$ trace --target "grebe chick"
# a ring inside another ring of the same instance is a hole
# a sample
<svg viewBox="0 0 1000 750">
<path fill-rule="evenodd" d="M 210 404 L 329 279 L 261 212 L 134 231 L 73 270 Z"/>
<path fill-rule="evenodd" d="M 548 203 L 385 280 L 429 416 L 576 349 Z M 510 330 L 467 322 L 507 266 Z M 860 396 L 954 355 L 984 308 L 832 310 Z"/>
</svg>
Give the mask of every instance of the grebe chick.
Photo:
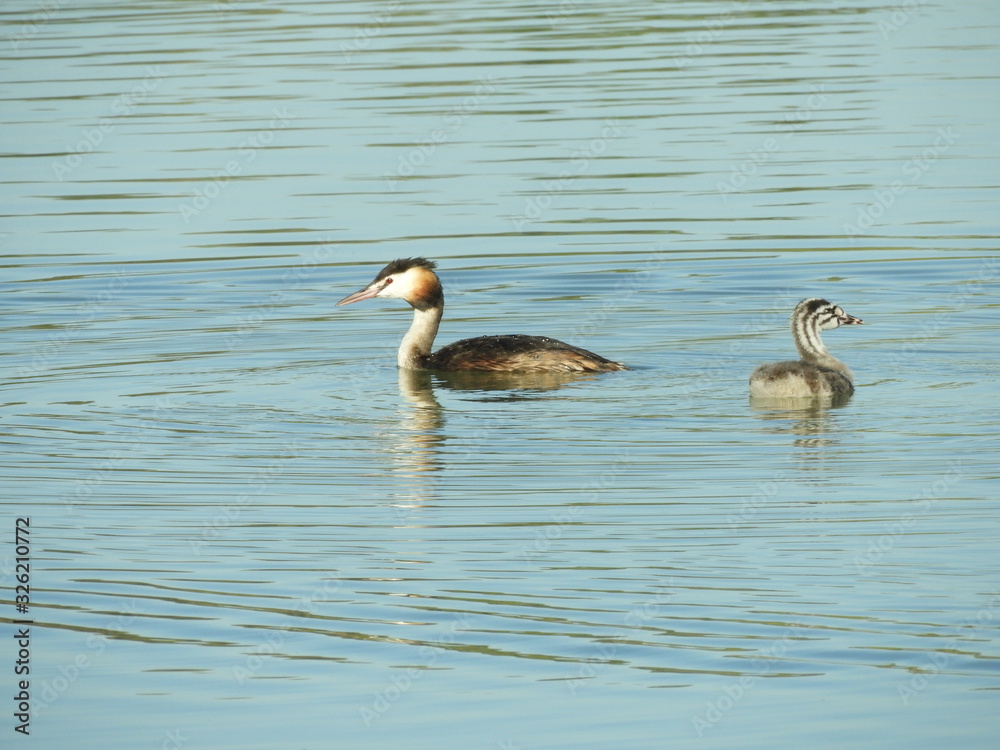
<svg viewBox="0 0 1000 750">
<path fill-rule="evenodd" d="M 384 267 L 369 285 L 339 301 L 337 307 L 375 297 L 400 298 L 409 303 L 414 309 L 413 321 L 398 350 L 397 364 L 400 368 L 416 370 L 542 372 L 597 372 L 625 370 L 624 366 L 586 350 L 546 337 L 519 335 L 485 336 L 457 341 L 432 354 L 431 349 L 443 314 L 444 300 L 441 283 L 435 271 L 436 264 L 423 258 L 396 259 Z"/>
<path fill-rule="evenodd" d="M 859 325 L 864 321 L 848 314 L 840 307 L 820 298 L 805 299 L 797 305 L 790 318 L 793 338 L 801 359 L 761 365 L 750 376 L 750 396 L 756 398 L 804 398 L 848 396 L 854 393 L 853 375 L 846 365 L 831 355 L 821 341 L 820 332 L 837 328 L 841 325 Z"/>
</svg>

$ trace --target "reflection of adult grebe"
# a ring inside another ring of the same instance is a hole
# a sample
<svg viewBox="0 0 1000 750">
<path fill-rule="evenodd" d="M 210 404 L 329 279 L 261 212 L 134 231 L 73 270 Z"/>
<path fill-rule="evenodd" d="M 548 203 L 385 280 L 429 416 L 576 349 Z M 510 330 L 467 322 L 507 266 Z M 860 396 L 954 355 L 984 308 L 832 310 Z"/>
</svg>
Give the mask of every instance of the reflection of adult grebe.
<svg viewBox="0 0 1000 750">
<path fill-rule="evenodd" d="M 402 298 L 414 308 L 413 321 L 399 348 L 397 362 L 399 367 L 407 369 L 455 371 L 558 372 L 596 372 L 624 370 L 624 366 L 586 350 L 546 337 L 519 335 L 485 336 L 457 341 L 432 354 L 431 349 L 443 313 L 444 301 L 441 283 L 434 270 L 436 264 L 423 258 L 395 260 L 383 268 L 368 286 L 340 300 L 337 305 L 345 305 L 375 297 Z"/>
<path fill-rule="evenodd" d="M 812 298 L 799 302 L 791 316 L 791 327 L 794 341 L 801 358 L 797 361 L 788 361 L 761 365 L 750 376 L 750 396 L 760 398 L 793 398 L 849 396 L 854 390 L 851 372 L 846 365 L 831 355 L 821 341 L 820 332 L 841 326 L 862 324 L 862 320 L 845 313 L 843 309 L 823 299 Z"/>
</svg>

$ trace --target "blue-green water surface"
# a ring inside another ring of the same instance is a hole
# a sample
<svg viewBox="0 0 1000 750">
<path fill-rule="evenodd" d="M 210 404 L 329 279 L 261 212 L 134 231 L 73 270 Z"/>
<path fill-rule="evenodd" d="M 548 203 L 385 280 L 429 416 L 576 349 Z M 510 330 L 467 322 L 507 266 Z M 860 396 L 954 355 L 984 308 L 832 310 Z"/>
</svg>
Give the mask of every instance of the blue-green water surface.
<svg viewBox="0 0 1000 750">
<path fill-rule="evenodd" d="M 998 48 L 1000 12 L 994 3 L 738 2 L 392 2 L 15 2 L 4 4 L 1 353 L 0 686 L 14 696 L 17 619 L 31 619 L 30 738 L 19 737 L 9 698 L 0 733 L 33 748 L 522 748 L 994 748 L 1000 727 L 1000 499 L 997 492 Z M 630 365 L 629 371 L 588 377 L 482 381 L 398 372 L 394 353 L 411 314 L 398 300 L 333 307 L 395 257 L 436 259 L 449 301 L 438 343 L 494 332 L 555 336 Z M 857 376 L 854 399 L 833 407 L 750 404 L 745 380 L 755 365 L 794 356 L 786 318 L 799 299 L 824 295 L 867 323 L 824 335 Z M 31 604 L 16 613 L 15 518 L 30 517 Z"/>
</svg>

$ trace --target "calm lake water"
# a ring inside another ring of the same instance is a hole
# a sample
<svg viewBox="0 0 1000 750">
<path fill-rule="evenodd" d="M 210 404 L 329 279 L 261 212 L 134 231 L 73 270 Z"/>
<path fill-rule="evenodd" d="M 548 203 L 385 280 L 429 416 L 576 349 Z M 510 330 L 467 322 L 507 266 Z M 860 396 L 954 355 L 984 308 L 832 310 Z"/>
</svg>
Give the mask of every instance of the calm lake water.
<svg viewBox="0 0 1000 750">
<path fill-rule="evenodd" d="M 997 492 L 998 171 L 1000 6 L 993 2 L 635 2 L 619 8 L 588 0 L 499 2 L 70 2 L 13 0 L 3 5 L 2 336 L 0 558 L 4 743 L 43 748 L 597 748 L 994 748 L 1000 728 L 1000 499 Z M 438 343 L 494 332 L 551 335 L 629 364 L 630 371 L 575 379 L 470 380 L 397 372 L 394 352 L 411 316 L 405 303 L 375 300 L 335 309 L 392 258 L 422 256 L 438 260 L 449 303 Z M 836 409 L 750 404 L 745 380 L 756 365 L 793 356 L 786 316 L 806 296 L 826 296 L 866 322 L 824 337 L 856 373 L 856 396 Z M 30 739 L 16 736 L 15 624 L 30 618 Z M 15 518 L 30 517 L 30 610 L 15 612 Z"/>
</svg>

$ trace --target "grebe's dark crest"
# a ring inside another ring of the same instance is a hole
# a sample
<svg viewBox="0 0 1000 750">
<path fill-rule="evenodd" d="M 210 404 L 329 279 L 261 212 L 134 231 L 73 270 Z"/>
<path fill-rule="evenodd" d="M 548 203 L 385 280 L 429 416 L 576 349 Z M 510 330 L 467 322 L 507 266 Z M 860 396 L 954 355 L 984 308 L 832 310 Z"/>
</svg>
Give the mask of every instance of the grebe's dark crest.
<svg viewBox="0 0 1000 750">
<path fill-rule="evenodd" d="M 802 300 L 795 308 L 790 319 L 793 338 L 801 359 L 761 365 L 750 376 L 750 396 L 757 398 L 805 398 L 849 396 L 854 392 L 853 375 L 846 365 L 831 355 L 823 344 L 820 335 L 821 331 L 834 329 L 842 325 L 860 325 L 862 320 L 848 314 L 840 307 L 820 298 Z"/>
<path fill-rule="evenodd" d="M 463 340 L 447 345 L 432 355 L 431 350 L 443 312 L 444 300 L 441 283 L 435 271 L 436 264 L 423 258 L 396 259 L 384 267 L 369 285 L 339 301 L 338 307 L 374 297 L 400 298 L 409 303 L 414 311 L 413 321 L 399 348 L 397 362 L 399 367 L 409 369 L 456 371 L 465 370 L 526 372 L 598 372 L 624 370 L 624 366 L 586 350 L 551 338 L 525 335 L 486 336 Z"/>
</svg>

